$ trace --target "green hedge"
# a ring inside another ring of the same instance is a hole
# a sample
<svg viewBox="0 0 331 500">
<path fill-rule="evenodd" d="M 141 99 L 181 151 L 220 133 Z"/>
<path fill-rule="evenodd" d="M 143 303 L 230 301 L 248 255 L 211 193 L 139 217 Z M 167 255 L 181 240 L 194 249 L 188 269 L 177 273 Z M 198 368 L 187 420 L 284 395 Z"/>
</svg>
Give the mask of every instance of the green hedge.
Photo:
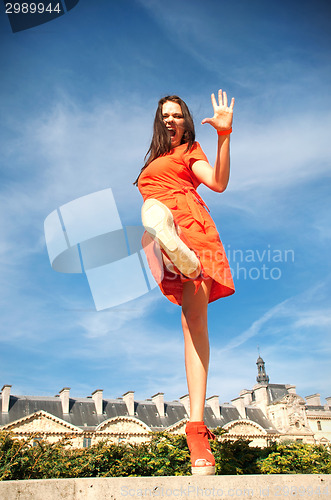
<svg viewBox="0 0 331 500">
<path fill-rule="evenodd" d="M 51 444 L 44 441 L 36 441 L 34 446 L 28 441 L 13 438 L 10 434 L 2 432 L 0 436 L 0 480 L 84 477 L 153 476 L 190 475 L 189 454 L 185 436 L 162 433 L 153 434 L 151 441 L 140 445 L 122 444 L 118 445 L 102 442 L 88 448 L 74 449 L 67 440 Z M 222 475 L 233 474 L 310 473 L 331 473 L 331 458 L 330 451 L 321 446 L 298 443 L 275 444 L 265 449 L 250 447 L 248 441 L 240 440 L 235 442 L 225 441 L 211 443 L 216 462 L 216 474 Z"/>
</svg>

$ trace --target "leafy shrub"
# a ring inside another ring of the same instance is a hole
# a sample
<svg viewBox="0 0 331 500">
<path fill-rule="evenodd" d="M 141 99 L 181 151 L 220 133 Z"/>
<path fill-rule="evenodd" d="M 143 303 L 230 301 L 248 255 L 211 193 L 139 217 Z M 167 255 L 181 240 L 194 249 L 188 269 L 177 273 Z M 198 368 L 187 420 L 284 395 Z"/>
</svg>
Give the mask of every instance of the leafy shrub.
<svg viewBox="0 0 331 500">
<path fill-rule="evenodd" d="M 89 448 L 73 448 L 67 439 L 51 444 L 45 441 L 35 441 L 35 447 L 31 443 L 32 439 L 26 440 L 15 438 L 8 433 L 0 432 L 0 480 L 90 477 L 155 476 L 190 475 L 189 453 L 184 435 L 173 435 L 163 432 L 153 434 L 149 443 L 133 444 L 122 443 L 118 445 L 107 442 L 101 442 Z M 321 446 L 298 443 L 276 444 L 263 449 L 250 447 L 249 441 L 240 440 L 236 441 L 217 441 L 210 443 L 216 462 L 216 474 L 223 475 L 234 474 L 331 473 L 331 458 L 330 451 Z"/>
<path fill-rule="evenodd" d="M 269 453 L 267 457 L 258 461 L 261 473 L 268 474 L 285 474 L 289 473 L 312 474 L 322 473 L 331 474 L 331 455 L 329 450 L 323 446 L 313 445 L 295 442 L 290 443 L 284 443 L 276 444 L 269 448 Z"/>
<path fill-rule="evenodd" d="M 217 441 L 210 444 L 215 458 L 216 466 L 216 475 L 229 475 L 256 474 L 260 473 L 259 467 L 257 465 L 257 460 L 261 455 L 261 449 L 252 447 L 249 446 L 249 441 L 243 440 L 239 440 L 235 441 Z"/>
</svg>

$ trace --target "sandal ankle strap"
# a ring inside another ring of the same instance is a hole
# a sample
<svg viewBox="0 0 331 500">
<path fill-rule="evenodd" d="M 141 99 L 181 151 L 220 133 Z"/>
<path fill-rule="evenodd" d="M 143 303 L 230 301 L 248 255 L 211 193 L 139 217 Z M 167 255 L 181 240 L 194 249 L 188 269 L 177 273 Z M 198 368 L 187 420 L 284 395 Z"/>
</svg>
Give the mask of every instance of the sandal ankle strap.
<svg viewBox="0 0 331 500">
<path fill-rule="evenodd" d="M 202 423 L 198 422 L 197 423 L 193 422 L 189 422 L 186 426 L 186 432 L 187 436 L 201 434 L 208 437 L 207 438 L 212 440 L 216 440 L 216 436 L 211 432 L 203 422 Z"/>
</svg>

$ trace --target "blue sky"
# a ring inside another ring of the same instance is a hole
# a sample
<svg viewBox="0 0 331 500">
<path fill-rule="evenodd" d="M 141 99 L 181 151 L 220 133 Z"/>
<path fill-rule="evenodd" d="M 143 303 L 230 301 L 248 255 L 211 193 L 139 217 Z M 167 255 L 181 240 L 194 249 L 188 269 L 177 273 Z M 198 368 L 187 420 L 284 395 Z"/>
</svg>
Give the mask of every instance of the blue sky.
<svg viewBox="0 0 331 500">
<path fill-rule="evenodd" d="M 179 307 L 168 302 L 157 289 L 117 308 L 96 312 L 85 275 L 55 273 L 50 266 L 43 231 L 44 220 L 55 208 L 80 197 L 111 186 L 123 225 L 140 224 L 141 196 L 132 183 L 140 169 L 151 138 L 153 116 L 158 98 L 174 92 L 187 101 L 195 120 L 197 137 L 212 164 L 215 158 L 216 136 L 210 125 L 200 126 L 201 119 L 211 115 L 210 93 L 222 88 L 236 98 L 230 183 L 224 194 L 214 193 L 203 187 L 198 189 L 211 210 L 234 272 L 236 295 L 210 304 L 211 363 L 207 397 L 218 393 L 221 403 L 235 398 L 240 390 L 255 385 L 258 345 L 272 383 L 294 383 L 301 397 L 318 392 L 323 398 L 331 395 L 330 290 L 330 219 L 331 36 L 329 28 L 330 8 L 328 1 L 289 1 L 157 0 L 81 0 L 76 7 L 62 17 L 38 27 L 13 34 L 3 8 L 0 14 L 0 99 L 1 209 L 0 213 L 1 293 L 0 374 L 2 384 L 12 384 L 14 394 L 55 395 L 63 386 L 70 386 L 72 396 L 86 396 L 101 387 L 106 398 L 118 397 L 130 389 L 142 400 L 162 390 L 167 401 L 187 394 Z"/>
</svg>

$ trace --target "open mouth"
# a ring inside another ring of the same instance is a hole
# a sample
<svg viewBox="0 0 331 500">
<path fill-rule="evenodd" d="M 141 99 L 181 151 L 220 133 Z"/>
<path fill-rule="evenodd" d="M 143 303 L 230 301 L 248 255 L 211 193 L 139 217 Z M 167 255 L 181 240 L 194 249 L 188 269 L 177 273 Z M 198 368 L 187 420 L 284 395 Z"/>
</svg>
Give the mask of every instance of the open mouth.
<svg viewBox="0 0 331 500">
<path fill-rule="evenodd" d="M 168 130 L 170 137 L 174 137 L 176 134 L 176 133 L 175 129 L 171 129 L 170 128 L 166 129 Z"/>
</svg>

